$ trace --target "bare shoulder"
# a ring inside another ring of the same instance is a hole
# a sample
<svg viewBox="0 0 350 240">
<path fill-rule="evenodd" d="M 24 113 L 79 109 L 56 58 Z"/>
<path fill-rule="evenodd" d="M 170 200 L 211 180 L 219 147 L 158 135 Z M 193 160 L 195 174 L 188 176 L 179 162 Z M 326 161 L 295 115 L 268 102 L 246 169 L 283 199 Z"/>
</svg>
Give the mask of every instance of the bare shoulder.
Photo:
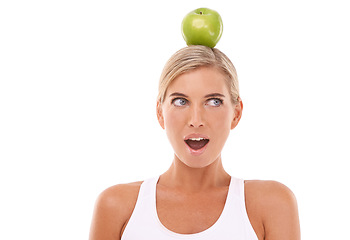
<svg viewBox="0 0 350 240">
<path fill-rule="evenodd" d="M 276 181 L 249 180 L 245 182 L 245 192 L 246 204 L 248 215 L 256 232 L 257 232 L 256 227 L 261 236 L 258 239 L 273 240 L 277 239 L 296 240 L 300 240 L 300 232 L 298 210 L 296 198 L 292 191 L 288 187 L 281 183 Z"/>
<path fill-rule="evenodd" d="M 279 204 L 288 204 L 296 202 L 296 199 L 292 191 L 288 187 L 281 183 L 276 181 L 264 180 L 245 180 L 245 187 L 246 197 L 252 197 L 256 198 L 258 197 L 262 204 L 276 203 Z"/>
<path fill-rule="evenodd" d="M 142 182 L 132 182 L 134 183 L 120 184 L 116 185 L 108 188 L 101 192 L 96 201 L 90 232 L 90 240 L 101 239 L 120 239 L 121 233 L 124 226 L 130 217 L 135 206 L 137 199 L 140 187 Z"/>
<path fill-rule="evenodd" d="M 135 182 L 123 184 L 120 184 L 112 186 L 106 189 L 99 195 L 97 200 L 103 204 L 115 206 L 116 205 L 120 206 L 121 205 L 129 204 L 129 201 L 133 199 L 133 198 L 137 198 L 138 194 L 142 181 L 138 182 Z"/>
</svg>

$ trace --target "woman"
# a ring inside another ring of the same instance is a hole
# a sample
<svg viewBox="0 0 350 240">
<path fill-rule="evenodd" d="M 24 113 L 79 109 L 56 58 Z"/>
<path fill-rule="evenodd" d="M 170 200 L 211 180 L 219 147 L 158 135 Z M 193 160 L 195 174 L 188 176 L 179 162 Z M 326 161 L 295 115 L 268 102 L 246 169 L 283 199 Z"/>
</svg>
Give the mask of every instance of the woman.
<svg viewBox="0 0 350 240">
<path fill-rule="evenodd" d="M 169 169 L 159 177 L 140 182 L 116 185 L 103 191 L 97 201 L 90 234 L 90 240 L 123 240 L 160 239 L 164 240 L 187 239 L 207 240 L 211 239 L 268 240 L 296 240 L 300 238 L 297 204 L 292 192 L 282 184 L 272 181 L 245 181 L 230 176 L 223 168 L 221 157 L 222 150 L 230 131 L 236 127 L 241 117 L 243 105 L 239 95 L 236 71 L 230 60 L 218 49 L 201 46 L 190 46 L 180 50 L 171 57 L 165 66 L 160 80 L 157 104 L 157 115 L 160 125 L 165 131 L 174 150 L 174 159 Z"/>
</svg>

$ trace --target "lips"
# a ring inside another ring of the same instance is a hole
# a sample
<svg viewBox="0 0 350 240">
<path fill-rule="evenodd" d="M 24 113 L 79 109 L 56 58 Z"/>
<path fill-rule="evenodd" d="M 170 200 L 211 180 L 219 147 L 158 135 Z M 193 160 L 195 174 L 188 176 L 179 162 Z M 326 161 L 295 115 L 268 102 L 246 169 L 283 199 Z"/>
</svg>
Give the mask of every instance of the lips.
<svg viewBox="0 0 350 240">
<path fill-rule="evenodd" d="M 185 141 L 187 145 L 191 148 L 195 150 L 198 150 L 204 147 L 209 141 L 209 139 L 197 138 L 199 139 L 189 139 Z"/>
<path fill-rule="evenodd" d="M 200 150 L 205 148 L 209 142 L 209 138 L 207 136 L 200 134 L 191 134 L 187 136 L 186 136 L 184 140 L 188 147 L 190 148 L 191 152 L 196 152 L 200 151 Z"/>
</svg>

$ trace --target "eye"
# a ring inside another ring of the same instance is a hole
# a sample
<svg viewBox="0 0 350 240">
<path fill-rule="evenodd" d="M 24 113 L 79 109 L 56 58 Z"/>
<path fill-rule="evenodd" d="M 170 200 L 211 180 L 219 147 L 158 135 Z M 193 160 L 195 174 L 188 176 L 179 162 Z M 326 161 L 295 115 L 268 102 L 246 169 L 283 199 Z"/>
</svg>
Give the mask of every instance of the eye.
<svg viewBox="0 0 350 240">
<path fill-rule="evenodd" d="M 222 105 L 223 104 L 223 100 L 218 98 L 211 98 L 213 99 L 209 99 L 206 104 L 207 105 L 215 107 L 218 107 Z"/>
<path fill-rule="evenodd" d="M 187 104 L 187 100 L 183 98 L 176 98 L 174 99 L 173 99 L 171 103 L 175 106 L 179 107 L 184 106 Z"/>
</svg>

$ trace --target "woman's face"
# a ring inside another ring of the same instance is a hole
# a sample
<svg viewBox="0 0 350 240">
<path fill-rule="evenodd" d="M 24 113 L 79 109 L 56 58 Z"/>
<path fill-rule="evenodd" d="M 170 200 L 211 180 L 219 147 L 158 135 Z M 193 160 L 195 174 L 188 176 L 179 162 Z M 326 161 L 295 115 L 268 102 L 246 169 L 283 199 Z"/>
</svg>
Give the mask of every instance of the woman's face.
<svg viewBox="0 0 350 240">
<path fill-rule="evenodd" d="M 159 123 L 166 131 L 167 135 L 175 153 L 175 157 L 190 167 L 199 168 L 207 166 L 220 158 L 222 149 L 226 141 L 230 131 L 237 125 L 240 119 L 242 110 L 242 103 L 233 105 L 229 91 L 225 81 L 225 77 L 220 71 L 213 67 L 202 67 L 181 75 L 176 78 L 168 87 L 163 104 L 159 106 L 157 111 Z"/>
</svg>

